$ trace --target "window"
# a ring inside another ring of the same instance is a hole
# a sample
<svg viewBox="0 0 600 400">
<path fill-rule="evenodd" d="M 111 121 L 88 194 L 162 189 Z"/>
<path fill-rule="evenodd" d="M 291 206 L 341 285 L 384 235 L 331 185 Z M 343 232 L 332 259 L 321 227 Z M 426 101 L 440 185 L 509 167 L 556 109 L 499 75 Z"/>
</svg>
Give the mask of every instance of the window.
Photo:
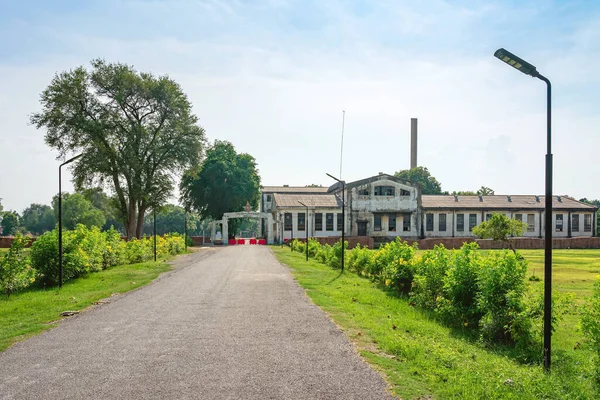
<svg viewBox="0 0 600 400">
<path fill-rule="evenodd" d="M 375 196 L 394 196 L 395 194 L 395 188 L 391 186 L 376 186 L 374 192 Z"/>
<path fill-rule="evenodd" d="M 322 231 L 323 229 L 323 220 L 322 222 L 323 214 L 321 213 L 315 213 L 315 230 L 318 231 Z"/>
<path fill-rule="evenodd" d="M 492 218 L 492 214 L 486 214 L 486 221 L 488 221 Z"/>
<path fill-rule="evenodd" d="M 370 192 L 369 194 L 369 190 L 368 188 L 366 189 L 359 189 L 358 194 L 360 196 L 369 196 Z"/>
<path fill-rule="evenodd" d="M 515 220 L 522 222 L 523 220 L 523 215 L 519 213 L 518 213 L 516 214 L 515 215 Z"/>
<path fill-rule="evenodd" d="M 439 231 L 441 232 L 445 232 L 446 230 L 446 219 L 447 215 L 445 214 L 439 214 Z"/>
<path fill-rule="evenodd" d="M 298 213 L 297 216 L 297 227 L 298 231 L 305 231 L 306 229 L 306 217 L 305 213 Z"/>
<path fill-rule="evenodd" d="M 342 213 L 337 213 L 337 231 L 342 231 L 343 229 L 343 224 Z"/>
<path fill-rule="evenodd" d="M 464 214 L 457 214 L 457 221 L 456 226 L 457 224 L 456 230 L 461 232 L 464 231 Z"/>
<path fill-rule="evenodd" d="M 271 194 L 267 194 L 266 197 L 266 202 L 270 202 L 272 201 Z"/>
<path fill-rule="evenodd" d="M 326 231 L 332 231 L 334 230 L 333 227 L 334 222 L 333 217 L 333 213 L 326 213 Z"/>
<path fill-rule="evenodd" d="M 292 214 L 290 213 L 285 213 L 284 216 L 284 230 L 287 231 L 292 231 Z"/>
<path fill-rule="evenodd" d="M 406 232 L 410 232 L 411 230 L 411 214 L 405 214 L 403 217 L 403 231 Z"/>
<path fill-rule="evenodd" d="M 381 215 L 378 214 L 374 214 L 374 231 L 381 231 Z"/>
<path fill-rule="evenodd" d="M 555 231 L 558 232 L 562 232 L 563 230 L 563 214 L 556 214 L 555 219 Z"/>
<path fill-rule="evenodd" d="M 535 215 L 533 214 L 527 214 L 527 232 L 535 232 Z"/>
<path fill-rule="evenodd" d="M 404 189 L 401 189 L 400 192 L 400 196 L 410 196 L 411 192 Z"/>
<path fill-rule="evenodd" d="M 388 230 L 391 231 L 396 231 L 396 215 L 394 214 L 389 214 L 388 219 Z"/>
<path fill-rule="evenodd" d="M 434 221 L 434 216 L 432 213 L 428 213 L 427 215 L 426 213 L 426 231 L 433 231 Z"/>
<path fill-rule="evenodd" d="M 579 223 L 580 217 L 579 219 L 579 214 L 572 214 L 572 231 L 577 232 L 579 232 L 580 228 L 579 227 Z"/>
<path fill-rule="evenodd" d="M 584 232 L 591 232 L 592 228 L 592 215 L 590 214 L 584 214 Z"/>
<path fill-rule="evenodd" d="M 469 214 L 469 232 L 471 232 L 473 228 L 477 225 L 477 215 L 475 214 Z"/>
</svg>

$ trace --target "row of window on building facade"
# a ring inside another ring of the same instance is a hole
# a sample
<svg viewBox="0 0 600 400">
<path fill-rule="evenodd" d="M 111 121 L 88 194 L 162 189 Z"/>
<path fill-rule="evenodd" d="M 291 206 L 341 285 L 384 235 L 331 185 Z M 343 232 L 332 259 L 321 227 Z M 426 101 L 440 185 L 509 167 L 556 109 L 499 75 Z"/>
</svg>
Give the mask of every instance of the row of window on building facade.
<svg viewBox="0 0 600 400">
<path fill-rule="evenodd" d="M 340 232 L 342 225 L 342 213 L 315 213 L 315 231 L 332 231 L 336 230 Z M 461 232 L 465 232 L 465 218 L 468 217 L 468 230 L 470 233 L 477 224 L 477 213 L 466 214 L 462 213 L 456 213 L 456 231 Z M 527 223 L 527 232 L 535 232 L 535 214 L 531 213 L 529 214 L 515 213 L 514 219 Z M 306 213 L 297 213 L 297 231 L 305 231 L 306 227 Z M 425 224 L 425 230 L 429 232 L 434 231 L 434 213 L 426 213 Z M 441 233 L 447 230 L 447 214 L 441 213 L 438 216 L 438 229 Z M 562 232 L 564 228 L 564 214 L 555 214 L 555 228 L 556 232 Z M 397 214 L 388 214 L 388 231 L 394 232 L 397 228 Z M 580 232 L 580 214 L 572 214 L 571 229 L 574 232 Z M 292 213 L 284 213 L 284 231 L 291 231 L 293 226 L 292 217 Z M 592 214 L 584 214 L 584 232 L 591 232 L 592 228 Z M 411 231 L 411 221 L 410 214 L 405 214 L 403 219 L 402 228 L 406 233 Z M 373 231 L 382 231 L 381 214 L 374 214 Z M 486 221 L 490 219 L 493 214 L 486 214 Z M 334 214 L 336 221 L 337 229 L 334 229 Z M 325 214 L 325 223 L 322 219 Z"/>
<path fill-rule="evenodd" d="M 465 216 L 468 215 L 468 230 L 470 233 L 477 224 L 477 214 L 473 213 L 468 214 L 458 213 L 456 215 L 456 231 L 462 232 L 465 231 Z M 527 214 L 517 213 L 513 215 L 515 220 L 525 222 L 527 226 L 527 232 L 535 232 L 535 214 L 531 213 Z M 564 214 L 555 214 L 555 228 L 556 232 L 563 232 L 564 226 Z M 434 213 L 427 213 L 426 216 L 425 226 L 426 231 L 434 231 Z M 574 232 L 580 232 L 580 214 L 572 214 L 571 229 Z M 591 232 L 592 228 L 592 214 L 584 214 L 584 232 Z M 438 231 L 446 231 L 447 223 L 446 218 L 446 214 L 439 214 L 438 227 Z M 486 214 L 486 221 L 490 219 L 493 214 Z M 523 219 L 525 215 L 526 220 Z"/>
</svg>

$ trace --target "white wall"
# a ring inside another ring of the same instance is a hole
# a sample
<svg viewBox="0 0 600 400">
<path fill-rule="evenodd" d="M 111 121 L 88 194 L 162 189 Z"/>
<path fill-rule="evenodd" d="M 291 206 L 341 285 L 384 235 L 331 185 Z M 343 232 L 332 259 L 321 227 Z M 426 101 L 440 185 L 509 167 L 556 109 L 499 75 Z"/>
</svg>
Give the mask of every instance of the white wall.
<svg viewBox="0 0 600 400">
<path fill-rule="evenodd" d="M 315 209 L 309 207 L 309 214 L 306 219 L 306 223 L 309 237 L 332 237 L 341 236 L 341 226 L 337 227 L 337 213 L 341 214 L 342 212 L 341 208 L 319 208 Z M 284 219 L 285 213 L 292 213 L 292 231 L 283 231 L 283 239 L 286 240 L 293 238 L 299 238 L 304 239 L 306 236 L 306 231 L 302 230 L 298 230 L 298 214 L 302 213 L 306 214 L 306 209 L 290 208 L 278 208 L 276 219 L 282 222 L 277 236 L 279 237 L 282 233 L 281 231 L 284 226 Z M 333 231 L 326 231 L 326 213 L 333 213 Z M 324 229 L 319 231 L 315 230 L 315 213 L 322 213 L 322 227 Z"/>
</svg>

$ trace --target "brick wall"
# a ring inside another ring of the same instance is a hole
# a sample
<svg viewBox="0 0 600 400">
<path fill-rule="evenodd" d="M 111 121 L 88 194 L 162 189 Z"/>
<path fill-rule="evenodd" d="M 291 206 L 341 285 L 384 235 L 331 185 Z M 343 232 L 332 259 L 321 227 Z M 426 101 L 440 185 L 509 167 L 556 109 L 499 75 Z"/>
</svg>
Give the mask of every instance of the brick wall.
<svg viewBox="0 0 600 400">
<path fill-rule="evenodd" d="M 194 246 L 202 246 L 203 241 L 203 237 L 201 236 L 190 236 L 191 239 L 194 244 Z M 210 236 L 204 236 L 204 244 L 210 244 L 211 242 Z"/>
<path fill-rule="evenodd" d="M 0 248 L 10 248 L 14 240 L 14 236 L 0 236 Z M 30 243 L 33 243 L 36 239 L 35 237 L 32 237 Z"/>
</svg>

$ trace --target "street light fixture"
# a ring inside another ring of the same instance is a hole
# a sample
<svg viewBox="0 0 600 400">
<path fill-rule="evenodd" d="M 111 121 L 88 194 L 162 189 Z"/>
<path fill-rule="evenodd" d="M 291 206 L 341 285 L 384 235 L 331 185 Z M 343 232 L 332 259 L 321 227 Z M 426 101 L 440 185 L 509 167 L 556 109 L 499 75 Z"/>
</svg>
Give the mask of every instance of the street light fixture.
<svg viewBox="0 0 600 400">
<path fill-rule="evenodd" d="M 305 249 L 306 257 L 306 261 L 308 261 L 308 247 L 309 241 L 308 243 L 309 238 L 308 229 L 308 220 L 309 210 L 307 205 L 300 201 L 297 202 L 299 203 L 305 207 L 306 207 L 305 227 L 306 235 L 306 244 Z"/>
<path fill-rule="evenodd" d="M 342 246 L 341 263 L 341 272 L 344 273 L 344 264 L 345 244 L 344 236 L 345 228 L 345 188 L 346 186 L 345 181 L 339 179 L 333 176 L 328 173 L 325 174 L 333 179 L 342 184 L 342 227 L 341 242 Z"/>
<path fill-rule="evenodd" d="M 58 231 L 59 253 L 59 288 L 62 288 L 63 280 L 63 254 L 62 231 L 62 188 L 61 190 L 62 175 L 61 168 L 66 165 L 78 159 L 84 155 L 80 154 L 66 161 L 59 166 L 59 183 L 58 206 Z"/>
<path fill-rule="evenodd" d="M 551 363 L 551 333 L 552 273 L 552 189 L 553 159 L 551 151 L 551 84 L 549 80 L 538 72 L 536 67 L 508 51 L 500 47 L 494 54 L 494 56 L 523 73 L 539 79 L 545 82 L 547 86 L 547 151 L 545 163 L 545 232 L 544 307 L 544 369 L 549 372 Z"/>
</svg>

